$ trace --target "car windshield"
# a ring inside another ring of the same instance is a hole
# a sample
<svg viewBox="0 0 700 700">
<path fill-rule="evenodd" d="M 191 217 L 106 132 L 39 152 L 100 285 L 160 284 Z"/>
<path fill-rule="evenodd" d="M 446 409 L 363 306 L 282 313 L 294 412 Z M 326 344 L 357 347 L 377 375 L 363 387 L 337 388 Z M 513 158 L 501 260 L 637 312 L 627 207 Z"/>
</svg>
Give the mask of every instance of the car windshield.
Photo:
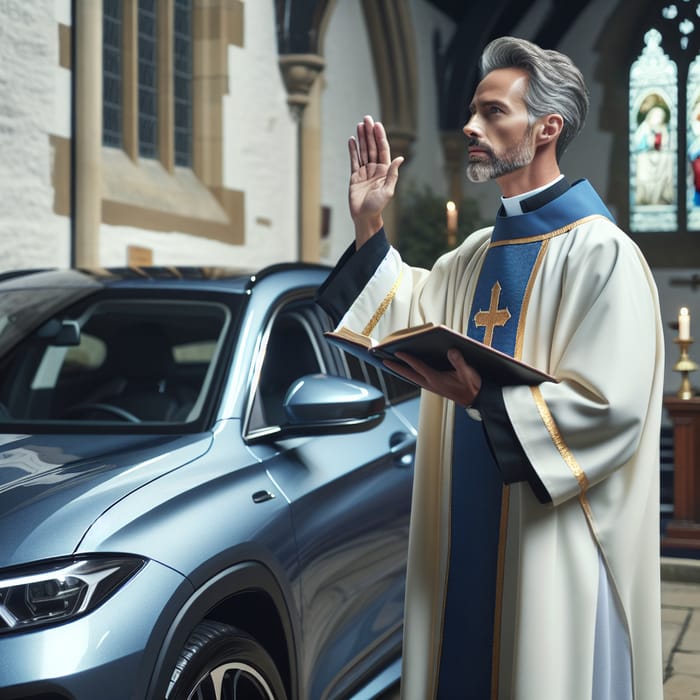
<svg viewBox="0 0 700 700">
<path fill-rule="evenodd" d="M 62 273 L 47 272 L 39 276 L 30 275 L 22 278 L 20 289 L 16 280 L 6 281 L 0 285 L 0 357 L 5 355 L 7 351 L 45 319 L 76 301 L 89 295 L 102 288 L 101 284 L 93 279 L 76 271 L 67 271 Z"/>
<path fill-rule="evenodd" d="M 228 333 L 239 311 L 238 295 L 215 296 L 204 293 L 104 288 L 101 284 L 62 288 L 29 288 L 25 287 L 0 290 L 0 424 L 29 425 L 34 432 L 41 426 L 62 431 L 92 427 L 132 429 L 139 425 L 163 427 L 193 425 L 206 413 L 217 380 L 227 359 Z"/>
</svg>

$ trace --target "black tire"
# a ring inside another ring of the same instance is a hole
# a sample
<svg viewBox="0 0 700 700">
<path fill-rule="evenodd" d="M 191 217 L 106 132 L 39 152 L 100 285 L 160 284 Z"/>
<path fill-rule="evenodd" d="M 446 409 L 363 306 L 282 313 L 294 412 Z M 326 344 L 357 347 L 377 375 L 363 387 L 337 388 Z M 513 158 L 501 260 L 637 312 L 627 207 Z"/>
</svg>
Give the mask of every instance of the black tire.
<svg viewBox="0 0 700 700">
<path fill-rule="evenodd" d="M 175 666 L 166 696 L 167 700 L 215 700 L 218 696 L 223 700 L 286 700 L 287 696 L 283 683 L 271 657 L 250 635 L 229 625 L 211 621 L 204 621 L 197 626 L 188 639 Z M 220 696 L 215 693 L 215 686 L 220 687 Z"/>
</svg>

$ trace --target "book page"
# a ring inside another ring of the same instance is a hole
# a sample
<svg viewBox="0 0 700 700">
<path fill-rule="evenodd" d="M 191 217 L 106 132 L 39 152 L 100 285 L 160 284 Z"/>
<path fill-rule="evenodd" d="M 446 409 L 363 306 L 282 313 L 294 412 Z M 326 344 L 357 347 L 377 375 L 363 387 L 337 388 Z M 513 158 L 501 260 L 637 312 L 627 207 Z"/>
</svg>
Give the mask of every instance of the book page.
<svg viewBox="0 0 700 700">
<path fill-rule="evenodd" d="M 377 344 L 374 339 L 370 337 L 354 331 L 344 326 L 335 331 L 326 333 L 327 336 L 333 336 L 342 338 L 352 343 L 368 348 L 372 347 Z"/>
<path fill-rule="evenodd" d="M 381 344 L 416 334 L 419 334 L 434 326 L 433 322 L 429 322 L 424 324 L 409 327 L 395 331 L 381 339 L 378 343 Z"/>
</svg>

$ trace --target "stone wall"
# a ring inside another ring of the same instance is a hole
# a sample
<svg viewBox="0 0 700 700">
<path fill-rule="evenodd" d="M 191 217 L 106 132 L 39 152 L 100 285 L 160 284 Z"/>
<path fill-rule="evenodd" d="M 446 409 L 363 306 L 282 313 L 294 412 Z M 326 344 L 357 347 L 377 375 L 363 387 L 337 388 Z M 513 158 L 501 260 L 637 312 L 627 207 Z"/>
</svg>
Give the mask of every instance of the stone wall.
<svg viewBox="0 0 700 700">
<path fill-rule="evenodd" d="M 66 71 L 58 68 L 58 33 L 55 2 L 51 0 L 36 0 L 30 3 L 20 0 L 0 0 L 0 269 L 69 264 L 69 222 L 67 217 L 56 215 L 53 210 L 53 148 L 49 137 L 66 128 L 71 83 Z"/>
</svg>

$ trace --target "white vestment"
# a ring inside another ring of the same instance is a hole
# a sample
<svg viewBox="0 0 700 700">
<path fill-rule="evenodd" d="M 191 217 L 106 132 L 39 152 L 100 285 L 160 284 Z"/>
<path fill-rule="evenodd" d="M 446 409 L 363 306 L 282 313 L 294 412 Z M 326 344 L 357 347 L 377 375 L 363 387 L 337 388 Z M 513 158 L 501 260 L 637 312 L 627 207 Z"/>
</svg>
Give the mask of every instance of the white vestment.
<svg viewBox="0 0 700 700">
<path fill-rule="evenodd" d="M 505 519 L 497 623 L 494 640 L 494 679 L 490 697 L 521 700 L 594 700 L 594 658 L 607 655 L 601 631 L 608 618 L 630 660 L 634 700 L 662 700 L 659 556 L 659 447 L 663 376 L 663 338 L 655 284 L 643 257 L 633 242 L 609 220 L 599 216 L 582 218 L 559 230 L 530 232 L 546 242 L 530 277 L 517 330 L 514 356 L 555 376 L 560 383 L 502 387 L 506 415 L 525 455 L 552 500 L 541 504 L 526 481 L 504 486 Z M 422 394 L 410 533 L 401 696 L 406 700 L 436 699 L 450 537 L 480 537 L 480 532 L 451 533 L 449 507 L 455 412 L 464 409 L 427 391 Z M 430 272 L 408 267 L 391 246 L 338 324 L 380 338 L 397 329 L 430 321 L 465 331 L 478 278 L 491 243 L 492 227 L 471 234 L 460 247 L 440 258 Z M 470 698 L 468 665 L 464 666 L 464 698 Z"/>
</svg>

